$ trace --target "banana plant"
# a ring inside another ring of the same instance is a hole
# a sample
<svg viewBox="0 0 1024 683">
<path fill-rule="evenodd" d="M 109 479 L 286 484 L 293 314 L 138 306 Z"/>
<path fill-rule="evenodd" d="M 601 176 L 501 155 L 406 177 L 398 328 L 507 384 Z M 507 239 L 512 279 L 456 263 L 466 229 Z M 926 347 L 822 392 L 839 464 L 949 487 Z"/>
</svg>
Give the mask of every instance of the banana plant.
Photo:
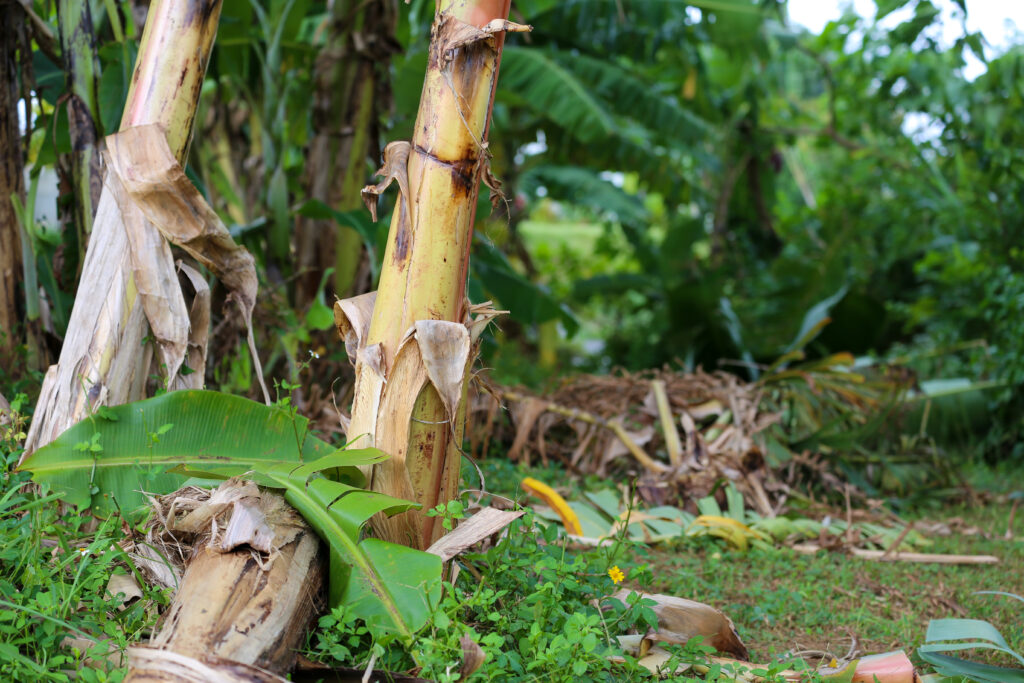
<svg viewBox="0 0 1024 683">
<path fill-rule="evenodd" d="M 118 510 L 129 517 L 146 503 L 145 493 L 161 494 L 171 492 L 184 483 L 188 477 L 170 471 L 185 462 L 254 465 L 260 462 L 301 462 L 330 454 L 335 448 L 309 433 L 307 420 L 282 407 L 265 406 L 243 398 L 210 391 L 176 391 L 142 401 L 110 407 L 102 407 L 29 456 L 18 467 L 31 472 L 35 481 L 63 494 L 66 503 L 104 517 Z M 359 486 L 358 471 L 347 472 L 350 482 Z"/>
<path fill-rule="evenodd" d="M 454 498 L 458 488 L 465 409 L 466 380 L 479 334 L 471 320 L 477 317 L 482 325 L 496 314 L 468 304 L 466 281 L 480 182 L 485 181 L 497 195 L 499 184 L 490 172 L 488 131 L 505 31 L 526 31 L 529 27 L 507 22 L 510 0 L 441 0 L 436 4 L 427 69 L 412 141 L 391 141 L 384 150 L 384 163 L 378 173 L 384 180 L 361 191 L 372 217 L 376 218 L 377 198 L 394 182 L 400 192 L 393 214 L 377 293 L 335 303 L 335 319 L 355 367 L 356 379 L 349 436 L 352 441 L 381 449 L 394 456 L 372 470 L 372 489 L 416 500 L 429 510 Z M 415 513 L 375 522 L 383 537 L 424 549 L 444 533 L 438 519 Z"/>
<path fill-rule="evenodd" d="M 441 560 L 437 556 L 372 538 L 361 539 L 363 525 L 377 513 L 388 515 L 409 511 L 419 505 L 360 488 L 365 483 L 359 468 L 377 465 L 388 457 L 377 449 L 336 449 L 310 433 L 307 420 L 284 406 L 267 406 L 242 398 L 209 391 L 176 391 L 148 400 L 102 409 L 28 457 L 19 467 L 32 473 L 35 482 L 50 486 L 66 503 L 104 515 L 120 510 L 130 515 L 144 503 L 146 494 L 168 494 L 191 478 L 220 479 L 243 475 L 266 487 L 283 490 L 286 501 L 296 508 L 330 548 L 330 604 L 344 605 L 377 632 L 393 632 L 406 642 L 425 623 L 441 595 Z"/>
</svg>

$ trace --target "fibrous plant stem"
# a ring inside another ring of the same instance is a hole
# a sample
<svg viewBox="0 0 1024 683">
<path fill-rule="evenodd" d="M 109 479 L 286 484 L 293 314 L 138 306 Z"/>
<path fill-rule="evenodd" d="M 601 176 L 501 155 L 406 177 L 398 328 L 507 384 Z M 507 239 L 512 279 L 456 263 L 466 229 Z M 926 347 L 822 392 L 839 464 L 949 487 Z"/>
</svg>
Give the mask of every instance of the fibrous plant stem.
<svg viewBox="0 0 1024 683">
<path fill-rule="evenodd" d="M 386 70 L 394 40 L 393 36 L 398 10 L 395 0 L 336 0 L 332 7 L 326 47 L 318 55 L 315 70 L 312 117 L 315 135 L 309 146 L 307 165 L 307 182 L 310 197 L 319 200 L 340 211 L 361 210 L 360 190 L 366 181 L 366 158 L 379 152 L 373 126 L 388 99 Z M 354 228 L 337 224 L 333 219 L 321 220 L 300 218 L 296 231 L 298 267 L 300 272 L 296 286 L 296 304 L 302 308 L 315 298 L 325 269 L 334 266 L 333 289 L 341 297 L 352 294 L 364 250 L 361 237 Z"/>
<path fill-rule="evenodd" d="M 71 159 L 71 175 L 74 201 L 73 218 L 80 248 L 84 252 L 92 226 L 94 214 L 102 190 L 102 179 L 97 146 L 99 117 L 98 98 L 99 63 L 90 2 L 79 0 L 61 0 L 58 4 L 58 21 L 60 32 L 62 56 L 67 80 L 67 110 L 72 144 Z"/>
<path fill-rule="evenodd" d="M 101 405 L 115 405 L 143 397 L 151 353 L 143 350 L 149 329 L 132 272 L 131 248 L 120 210 L 111 190 L 103 188 L 80 283 L 58 364 L 47 371 L 26 444 L 26 455 L 51 440 Z M 201 87 L 220 16 L 221 0 L 155 0 L 150 7 L 121 124 L 121 130 L 144 124 L 158 124 L 165 130 L 170 148 L 178 159 L 183 161 L 192 133 L 192 126 Z"/>
<path fill-rule="evenodd" d="M 20 306 L 18 290 L 18 283 L 22 273 L 22 254 L 23 248 L 13 197 L 24 200 L 23 149 L 18 115 L 20 95 L 18 85 L 18 63 L 21 51 L 26 48 L 24 12 L 18 3 L 0 3 L 0 367 L 11 368 L 16 366 L 16 349 L 19 343 L 18 327 Z"/>
<path fill-rule="evenodd" d="M 381 372 L 394 385 L 401 341 L 419 320 L 464 322 L 468 314 L 465 288 L 479 186 L 488 164 L 487 138 L 504 32 L 458 44 L 457 36 L 508 17 L 509 0 L 440 0 L 433 23 L 428 66 L 412 140 L 407 149 L 409 162 L 390 160 L 401 194 L 394 209 L 377 296 L 365 344 L 380 351 L 378 367 L 370 370 L 364 360 L 357 363 L 357 373 Z M 434 386 L 428 381 L 419 392 L 399 399 L 407 405 L 398 411 L 376 391 L 356 395 L 349 438 L 364 438 L 393 457 L 373 472 L 372 488 L 399 497 L 411 498 L 428 510 L 453 498 L 457 492 L 461 459 L 462 410 L 450 415 Z M 427 517 L 420 511 L 392 517 L 375 525 L 386 540 L 424 548 L 444 533 L 438 517 Z"/>
</svg>

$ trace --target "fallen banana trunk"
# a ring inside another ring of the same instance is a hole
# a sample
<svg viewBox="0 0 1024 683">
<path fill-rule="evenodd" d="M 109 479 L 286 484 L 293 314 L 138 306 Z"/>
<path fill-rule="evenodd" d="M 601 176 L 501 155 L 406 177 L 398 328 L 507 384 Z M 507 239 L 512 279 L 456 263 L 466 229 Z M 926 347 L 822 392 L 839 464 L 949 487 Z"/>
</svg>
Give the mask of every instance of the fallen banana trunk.
<svg viewBox="0 0 1024 683">
<path fill-rule="evenodd" d="M 157 515 L 164 529 L 152 529 L 149 543 L 158 547 L 166 559 L 192 553 L 174 598 L 149 646 L 129 649 L 129 673 L 125 681 L 278 681 L 294 664 L 307 628 L 323 606 L 325 557 L 320 540 L 300 516 L 281 496 L 258 488 L 253 483 L 231 479 L 210 494 L 198 489 L 187 489 L 156 501 Z M 181 547 L 182 540 L 195 545 Z"/>
<path fill-rule="evenodd" d="M 174 681 L 183 683 L 284 683 L 287 679 L 257 667 L 243 664 L 211 655 L 204 655 L 201 661 L 172 651 L 141 647 L 129 649 L 129 655 L 132 668 L 128 680 L 139 682 L 144 681 L 151 683 Z"/>
</svg>

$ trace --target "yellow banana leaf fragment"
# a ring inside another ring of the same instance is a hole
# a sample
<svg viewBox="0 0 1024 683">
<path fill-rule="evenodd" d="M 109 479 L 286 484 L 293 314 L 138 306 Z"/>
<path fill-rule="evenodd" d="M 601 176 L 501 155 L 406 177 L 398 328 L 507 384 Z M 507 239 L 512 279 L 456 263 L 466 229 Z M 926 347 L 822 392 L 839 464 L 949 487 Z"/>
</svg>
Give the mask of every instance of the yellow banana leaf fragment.
<svg viewBox="0 0 1024 683">
<path fill-rule="evenodd" d="M 558 514 L 567 532 L 573 535 L 582 536 L 583 532 L 579 519 L 576 514 L 562 496 L 549 486 L 533 478 L 527 477 L 521 481 L 522 488 L 527 492 L 542 500 Z"/>
<path fill-rule="evenodd" d="M 771 537 L 764 533 L 753 529 L 739 521 L 728 517 L 712 515 L 701 515 L 695 519 L 686 532 L 689 536 L 709 535 L 722 538 L 739 550 L 746 550 L 750 542 L 756 540 L 771 542 Z"/>
</svg>

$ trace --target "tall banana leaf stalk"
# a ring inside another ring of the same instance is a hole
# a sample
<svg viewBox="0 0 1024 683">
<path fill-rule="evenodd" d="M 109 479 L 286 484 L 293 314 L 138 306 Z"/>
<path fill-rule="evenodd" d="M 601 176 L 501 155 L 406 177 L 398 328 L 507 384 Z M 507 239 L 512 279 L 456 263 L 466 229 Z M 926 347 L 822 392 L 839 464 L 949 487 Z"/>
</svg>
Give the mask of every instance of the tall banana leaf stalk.
<svg viewBox="0 0 1024 683">
<path fill-rule="evenodd" d="M 72 214 L 80 247 L 84 251 L 92 225 L 94 212 L 102 190 L 102 179 L 97 146 L 99 114 L 98 100 L 99 62 L 90 1 L 60 0 L 57 5 L 62 55 L 69 94 L 67 107 L 72 149 L 70 156 L 74 206 Z"/>
<path fill-rule="evenodd" d="M 24 10 L 16 3 L 2 3 L 0 7 L 0 367 L 15 367 L 18 342 L 19 303 L 18 284 L 22 270 L 22 242 L 16 210 L 15 199 L 24 201 L 23 150 L 18 114 L 20 94 L 18 84 L 18 62 L 28 43 Z"/>
<path fill-rule="evenodd" d="M 151 328 L 143 303 L 147 295 L 154 306 L 168 309 L 173 320 L 186 322 L 181 329 L 153 330 L 170 385 L 182 361 L 175 363 L 162 350 L 172 346 L 183 349 L 187 344 L 188 312 L 180 292 L 162 292 L 146 279 L 177 285 L 170 248 L 153 227 L 143 222 L 136 230 L 129 232 L 114 193 L 108 184 L 100 196 L 81 279 L 58 364 L 47 371 L 26 444 L 26 454 L 47 443 L 101 405 L 115 405 L 142 398 L 152 353 L 139 353 Z M 121 124 L 121 130 L 148 124 L 157 124 L 165 131 L 170 150 L 179 161 L 184 159 L 191 135 L 199 94 L 216 31 L 221 7 L 220 0 L 155 0 L 150 8 Z"/>
<path fill-rule="evenodd" d="M 399 193 L 393 213 L 378 292 L 336 303 L 335 320 L 356 368 L 356 386 L 348 441 L 378 448 L 393 456 L 372 471 L 372 489 L 421 503 L 422 509 L 375 522 L 384 539 L 425 549 L 444 532 L 438 518 L 427 517 L 422 512 L 455 497 L 459 480 L 466 380 L 480 329 L 497 313 L 487 307 L 469 306 L 465 291 L 470 246 L 480 181 L 496 186 L 490 174 L 487 136 L 505 30 L 529 30 L 506 21 L 510 0 L 439 0 L 431 33 L 428 65 L 412 142 L 391 142 L 385 150 L 381 184 L 364 188 L 364 196 L 375 218 L 376 196 L 394 181 Z"/>
<path fill-rule="evenodd" d="M 320 200 L 340 211 L 352 211 L 361 208 L 360 190 L 365 178 L 365 160 L 378 151 L 374 127 L 389 98 L 386 70 L 395 41 L 393 36 L 399 9 L 397 0 L 337 0 L 331 4 L 327 43 L 316 59 L 312 108 L 312 122 L 315 135 L 308 148 L 306 181 L 310 198 Z M 326 268 L 334 267 L 334 291 L 343 296 L 353 291 L 363 253 L 362 239 L 354 228 L 337 224 L 333 219 L 300 218 L 297 223 L 295 239 L 298 276 L 295 299 L 298 308 L 303 308 L 316 298 Z"/>
</svg>

